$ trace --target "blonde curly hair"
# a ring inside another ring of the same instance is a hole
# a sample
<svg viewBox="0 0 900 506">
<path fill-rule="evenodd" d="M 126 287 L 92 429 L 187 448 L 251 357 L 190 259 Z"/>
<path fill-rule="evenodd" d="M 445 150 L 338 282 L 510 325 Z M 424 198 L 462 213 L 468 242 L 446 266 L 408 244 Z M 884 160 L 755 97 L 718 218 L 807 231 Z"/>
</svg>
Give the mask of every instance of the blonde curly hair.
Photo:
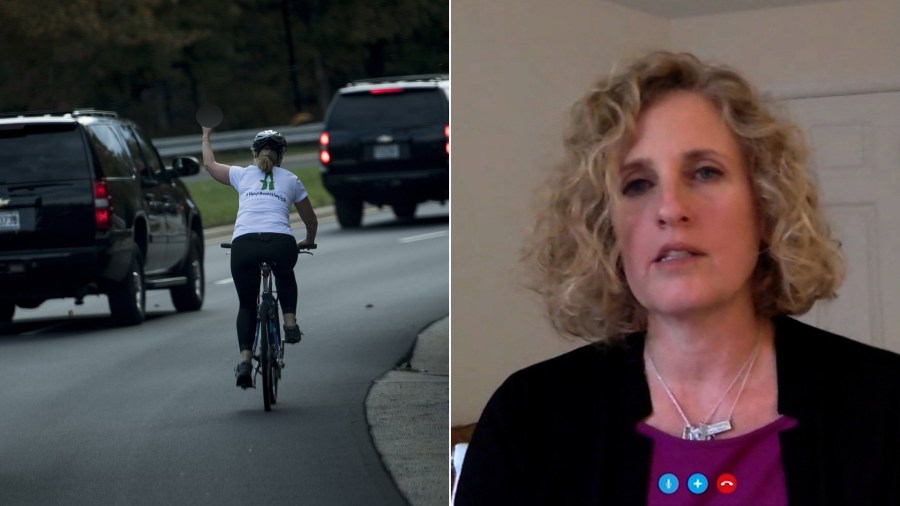
<svg viewBox="0 0 900 506">
<path fill-rule="evenodd" d="M 821 210 L 815 184 L 808 168 L 808 149 L 799 128 L 776 113 L 774 105 L 766 101 L 747 80 L 730 68 L 706 63 L 688 53 L 654 52 L 637 59 L 621 71 L 599 81 L 572 107 L 564 140 L 565 158 L 556 166 L 538 194 L 537 221 L 523 254 L 531 275 L 529 286 L 544 298 L 550 320 L 560 333 L 593 341 L 614 341 L 629 333 L 646 330 L 647 314 L 627 285 L 612 219 L 621 160 L 636 140 L 636 125 L 642 110 L 672 91 L 689 91 L 710 99 L 738 141 L 750 172 L 762 238 L 759 259 L 753 275 L 753 294 L 756 312 L 763 317 L 803 314 L 819 299 L 834 297 L 844 275 L 844 259 Z"/>
</svg>

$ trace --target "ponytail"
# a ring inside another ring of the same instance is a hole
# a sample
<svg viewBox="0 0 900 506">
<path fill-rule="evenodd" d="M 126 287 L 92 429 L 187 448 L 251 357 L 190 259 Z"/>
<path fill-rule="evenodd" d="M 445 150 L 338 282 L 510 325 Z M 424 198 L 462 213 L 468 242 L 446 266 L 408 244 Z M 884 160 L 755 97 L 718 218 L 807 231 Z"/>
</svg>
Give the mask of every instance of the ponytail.
<svg viewBox="0 0 900 506">
<path fill-rule="evenodd" d="M 255 164 L 265 173 L 271 173 L 272 169 L 280 160 L 281 156 L 277 151 L 269 148 L 264 148 L 255 154 Z"/>
</svg>

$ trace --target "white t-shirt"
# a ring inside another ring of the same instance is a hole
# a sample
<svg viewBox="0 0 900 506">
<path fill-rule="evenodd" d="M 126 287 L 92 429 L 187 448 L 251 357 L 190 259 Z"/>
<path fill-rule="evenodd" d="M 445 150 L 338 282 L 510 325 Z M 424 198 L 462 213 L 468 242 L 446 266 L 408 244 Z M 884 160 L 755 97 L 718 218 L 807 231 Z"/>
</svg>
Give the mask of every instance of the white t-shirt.
<svg viewBox="0 0 900 506">
<path fill-rule="evenodd" d="M 280 167 L 273 167 L 271 174 L 267 175 L 254 165 L 246 167 L 230 166 L 229 171 L 230 184 L 239 192 L 239 205 L 232 240 L 247 233 L 277 233 L 292 234 L 289 219 L 291 206 L 307 198 L 308 194 L 300 180 L 292 172 Z"/>
</svg>

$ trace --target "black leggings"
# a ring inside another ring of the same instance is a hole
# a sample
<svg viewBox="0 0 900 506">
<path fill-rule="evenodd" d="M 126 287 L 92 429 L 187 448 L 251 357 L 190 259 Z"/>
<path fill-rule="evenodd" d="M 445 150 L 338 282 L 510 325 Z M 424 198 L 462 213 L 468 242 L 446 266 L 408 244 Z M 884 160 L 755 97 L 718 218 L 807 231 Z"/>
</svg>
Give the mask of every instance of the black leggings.
<svg viewBox="0 0 900 506">
<path fill-rule="evenodd" d="M 232 242 L 231 261 L 231 271 L 239 300 L 239 307 L 236 324 L 238 339 L 241 351 L 252 349 L 257 320 L 256 315 L 257 301 L 260 291 L 260 276 L 259 263 L 264 260 L 269 262 L 275 277 L 275 284 L 283 313 L 296 313 L 298 293 L 296 280 L 293 270 L 298 258 L 297 244 L 293 235 L 272 233 L 252 233 L 239 236 Z"/>
</svg>

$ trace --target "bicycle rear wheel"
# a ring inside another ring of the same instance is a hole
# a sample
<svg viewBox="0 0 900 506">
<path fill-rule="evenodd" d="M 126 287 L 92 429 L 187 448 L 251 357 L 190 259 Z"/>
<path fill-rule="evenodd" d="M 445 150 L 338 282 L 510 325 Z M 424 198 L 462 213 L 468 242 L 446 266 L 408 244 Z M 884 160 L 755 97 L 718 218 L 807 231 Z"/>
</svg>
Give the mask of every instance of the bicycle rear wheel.
<svg viewBox="0 0 900 506">
<path fill-rule="evenodd" d="M 265 411 L 270 411 L 273 403 L 273 355 L 271 347 L 269 312 L 268 304 L 264 302 L 260 306 L 259 324 L 260 332 L 260 353 L 259 358 L 262 380 L 262 386 Z"/>
</svg>

